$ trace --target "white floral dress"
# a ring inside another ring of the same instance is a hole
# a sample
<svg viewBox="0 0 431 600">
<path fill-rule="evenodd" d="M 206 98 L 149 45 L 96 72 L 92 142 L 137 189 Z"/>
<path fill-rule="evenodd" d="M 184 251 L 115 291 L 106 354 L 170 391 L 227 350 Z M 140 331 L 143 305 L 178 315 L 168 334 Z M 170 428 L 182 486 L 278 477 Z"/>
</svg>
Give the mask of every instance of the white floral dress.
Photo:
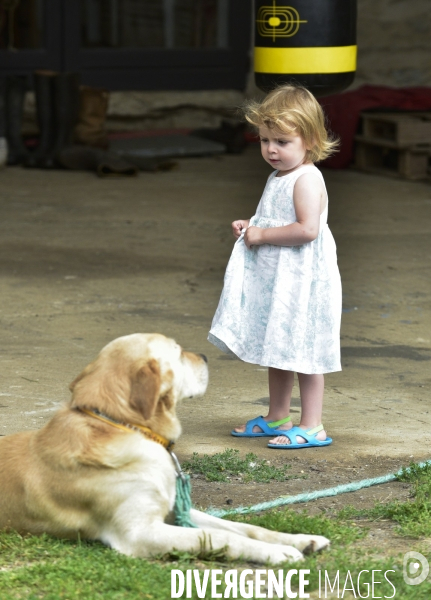
<svg viewBox="0 0 431 600">
<path fill-rule="evenodd" d="M 341 370 L 340 356 L 341 283 L 337 262 L 335 242 L 327 224 L 327 205 L 320 217 L 319 236 L 311 242 L 298 246 L 279 246 L 266 244 L 247 249 L 242 236 L 235 243 L 225 276 L 223 289 L 208 338 L 210 342 L 225 352 L 232 352 L 241 360 L 252 363 L 307 374 L 322 374 Z M 277 170 L 269 177 L 255 215 L 250 219 L 250 225 L 264 228 L 284 226 L 296 222 L 293 195 L 294 185 L 299 176 L 308 172 L 316 173 L 324 183 L 322 173 L 313 165 L 304 165 L 291 173 L 277 178 Z"/>
</svg>

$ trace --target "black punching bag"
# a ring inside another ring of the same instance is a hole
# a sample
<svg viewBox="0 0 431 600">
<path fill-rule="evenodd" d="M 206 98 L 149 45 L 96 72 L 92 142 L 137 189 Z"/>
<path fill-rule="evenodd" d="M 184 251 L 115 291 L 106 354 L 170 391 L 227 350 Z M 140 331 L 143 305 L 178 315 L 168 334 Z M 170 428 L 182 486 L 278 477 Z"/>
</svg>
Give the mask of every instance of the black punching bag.
<svg viewBox="0 0 431 600">
<path fill-rule="evenodd" d="M 254 68 L 257 87 L 267 92 L 277 85 L 285 83 L 296 83 L 304 86 L 317 96 L 321 96 L 338 92 L 348 87 L 353 81 L 356 68 L 356 0 L 255 0 L 255 15 L 256 19 Z"/>
</svg>

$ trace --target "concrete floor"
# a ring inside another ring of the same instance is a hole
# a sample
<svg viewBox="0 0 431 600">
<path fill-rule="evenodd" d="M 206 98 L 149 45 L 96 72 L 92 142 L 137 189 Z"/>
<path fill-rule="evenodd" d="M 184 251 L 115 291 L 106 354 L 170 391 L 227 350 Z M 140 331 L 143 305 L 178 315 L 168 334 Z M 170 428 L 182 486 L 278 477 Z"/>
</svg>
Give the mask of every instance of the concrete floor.
<svg viewBox="0 0 431 600">
<path fill-rule="evenodd" d="M 224 271 L 233 243 L 229 223 L 236 218 L 247 218 L 253 214 L 269 171 L 255 147 L 250 147 L 244 155 L 182 160 L 177 171 L 156 174 L 142 173 L 138 178 L 100 180 L 91 173 L 27 170 L 17 167 L 0 172 L 0 247 L 1 305 L 0 434 L 41 427 L 68 396 L 68 384 L 109 340 L 127 333 L 158 331 L 176 338 L 182 346 L 208 355 L 211 383 L 205 398 L 184 403 L 179 410 L 185 432 L 177 447 L 181 459 L 195 452 L 215 453 L 229 447 L 273 457 L 264 440 L 239 440 L 228 435 L 233 426 L 266 411 L 267 397 L 266 369 L 229 359 L 205 340 L 220 293 Z M 344 296 L 342 331 L 343 372 L 326 376 L 324 426 L 335 443 L 327 448 L 283 453 L 330 460 L 373 456 L 378 459 L 396 458 L 402 463 L 431 457 L 430 398 L 431 366 L 431 188 L 430 184 L 391 179 L 350 171 L 324 172 L 329 192 L 329 223 L 337 243 Z M 293 418 L 299 416 L 298 388 L 294 389 Z"/>
</svg>

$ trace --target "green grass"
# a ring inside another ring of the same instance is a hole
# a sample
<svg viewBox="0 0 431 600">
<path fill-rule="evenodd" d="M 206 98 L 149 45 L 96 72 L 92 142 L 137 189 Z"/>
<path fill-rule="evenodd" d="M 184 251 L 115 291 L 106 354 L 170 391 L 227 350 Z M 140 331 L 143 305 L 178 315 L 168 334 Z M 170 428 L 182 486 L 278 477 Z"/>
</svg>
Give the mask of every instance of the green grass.
<svg viewBox="0 0 431 600">
<path fill-rule="evenodd" d="M 351 521 L 347 519 L 328 518 L 322 515 L 312 516 L 308 515 L 305 510 L 298 512 L 289 509 L 277 510 L 266 511 L 259 515 L 254 515 L 227 517 L 231 520 L 245 522 L 272 530 L 289 533 L 297 533 L 322 535 L 330 539 L 332 544 L 338 544 L 347 545 L 364 537 L 367 533 L 366 529 L 358 527 Z"/>
<path fill-rule="evenodd" d="M 134 559 L 123 556 L 97 543 L 74 543 L 54 540 L 46 536 L 40 538 L 19 536 L 13 533 L 0 535 L 0 552 L 1 568 L 6 569 L 0 573 L 0 600 L 60 600 L 139 600 L 143 599 L 166 600 L 170 597 L 170 569 L 208 569 L 215 568 L 225 570 L 235 568 L 242 570 L 246 566 L 225 561 L 221 555 L 210 561 L 186 553 L 173 553 L 163 561 Z M 393 588 L 381 574 L 388 572 L 388 577 L 396 589 L 396 598 L 404 600 L 428 600 L 431 596 L 431 585 L 427 581 L 419 586 L 409 586 L 404 583 L 402 575 L 402 557 L 378 559 L 371 553 L 356 550 L 351 546 L 352 536 L 348 542 L 333 542 L 333 548 L 318 555 L 309 556 L 299 565 L 282 565 L 285 572 L 290 568 L 309 569 L 307 592 L 319 589 L 319 569 L 324 583 L 326 573 L 332 585 L 338 570 L 340 579 L 340 595 L 346 581 L 349 588 L 352 580 L 358 595 L 357 578 L 362 570 L 360 591 L 365 598 L 372 579 L 372 571 L 375 570 L 375 581 L 383 581 L 375 588 L 375 597 L 393 597 Z M 321 532 L 341 540 L 346 530 L 346 524 L 337 529 L 337 523 L 325 523 L 325 517 L 317 519 L 300 515 L 301 531 L 312 529 L 317 524 Z M 431 562 L 431 553 L 423 552 Z M 210 590 L 204 598 L 211 599 Z M 260 517 L 254 517 L 251 521 L 258 522 Z M 246 567 L 255 569 L 256 565 Z"/>
<path fill-rule="evenodd" d="M 21 536 L 12 532 L 2 532 L 0 536 L 0 600 L 146 600 L 168 600 L 171 596 L 170 569 L 239 569 L 249 568 L 256 569 L 256 565 L 247 565 L 227 561 L 221 552 L 205 556 L 174 552 L 158 560 L 133 559 L 120 555 L 98 543 L 61 541 L 47 537 Z M 356 597 L 372 597 L 370 587 L 374 573 L 375 586 L 374 597 L 394 597 L 400 600 L 429 600 L 431 596 L 431 576 L 419 586 L 408 586 L 403 579 L 403 554 L 394 557 L 382 556 L 378 546 L 368 550 L 362 550 L 360 544 L 367 531 L 355 524 L 351 519 L 390 519 L 398 523 L 402 535 L 415 535 L 417 539 L 405 539 L 405 551 L 418 550 L 431 562 L 431 553 L 424 538 L 429 537 L 431 468 L 420 469 L 414 464 L 404 471 L 400 479 L 411 485 L 412 497 L 408 502 L 394 502 L 377 506 L 370 511 L 356 511 L 350 507 L 330 517 L 325 515 L 311 516 L 304 511 L 298 512 L 286 508 L 257 515 L 247 515 L 235 519 L 282 531 L 322 534 L 331 539 L 331 548 L 317 555 L 308 556 L 300 565 L 283 565 L 283 569 L 296 568 L 309 569 L 307 592 L 318 590 L 320 570 L 323 583 L 325 570 L 332 586 L 338 570 L 340 583 L 340 598 L 346 583 L 346 589 L 351 588 L 353 582 Z M 396 590 L 395 597 L 393 587 L 384 577 L 385 571 Z M 357 579 L 361 571 L 360 585 L 358 590 Z M 208 591 L 205 598 L 210 599 L 212 594 Z M 325 597 L 323 587 L 320 596 Z"/>
<path fill-rule="evenodd" d="M 280 467 L 272 466 L 267 460 L 259 459 L 256 454 L 252 453 L 245 454 L 245 458 L 241 458 L 238 450 L 232 449 L 225 449 L 224 452 L 211 455 L 205 455 L 201 456 L 197 453 L 193 453 L 191 460 L 183 462 L 182 467 L 185 471 L 191 474 L 199 474 L 204 476 L 207 481 L 220 482 L 230 482 L 234 477 L 246 483 L 253 482 L 267 483 L 271 481 L 284 481 L 294 478 L 304 478 L 304 477 L 288 475 L 288 471 L 291 466 L 287 464 Z"/>
<path fill-rule="evenodd" d="M 129 558 L 118 554 L 98 543 L 84 542 L 80 544 L 64 541 L 55 540 L 46 536 L 39 537 L 27 536 L 22 537 L 15 533 L 1 533 L 0 538 L 0 580 L 0 600 L 35 599 L 52 600 L 64 599 L 71 600 L 116 600 L 140 598 L 144 599 L 165 600 L 170 596 L 170 570 L 173 565 Z"/>
</svg>

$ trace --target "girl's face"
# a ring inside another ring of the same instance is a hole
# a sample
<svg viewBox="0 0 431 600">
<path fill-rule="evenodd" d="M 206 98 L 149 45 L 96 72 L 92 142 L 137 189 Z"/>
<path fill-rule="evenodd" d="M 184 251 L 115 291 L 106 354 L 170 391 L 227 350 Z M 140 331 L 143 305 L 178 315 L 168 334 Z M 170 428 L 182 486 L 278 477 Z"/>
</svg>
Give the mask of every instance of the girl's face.
<svg viewBox="0 0 431 600">
<path fill-rule="evenodd" d="M 259 134 L 261 142 L 261 150 L 264 160 L 270 164 L 274 169 L 278 169 L 282 175 L 295 169 L 304 164 L 307 149 L 304 141 L 302 137 L 293 133 L 284 133 L 275 129 L 270 129 L 262 125 L 259 129 Z"/>
</svg>

